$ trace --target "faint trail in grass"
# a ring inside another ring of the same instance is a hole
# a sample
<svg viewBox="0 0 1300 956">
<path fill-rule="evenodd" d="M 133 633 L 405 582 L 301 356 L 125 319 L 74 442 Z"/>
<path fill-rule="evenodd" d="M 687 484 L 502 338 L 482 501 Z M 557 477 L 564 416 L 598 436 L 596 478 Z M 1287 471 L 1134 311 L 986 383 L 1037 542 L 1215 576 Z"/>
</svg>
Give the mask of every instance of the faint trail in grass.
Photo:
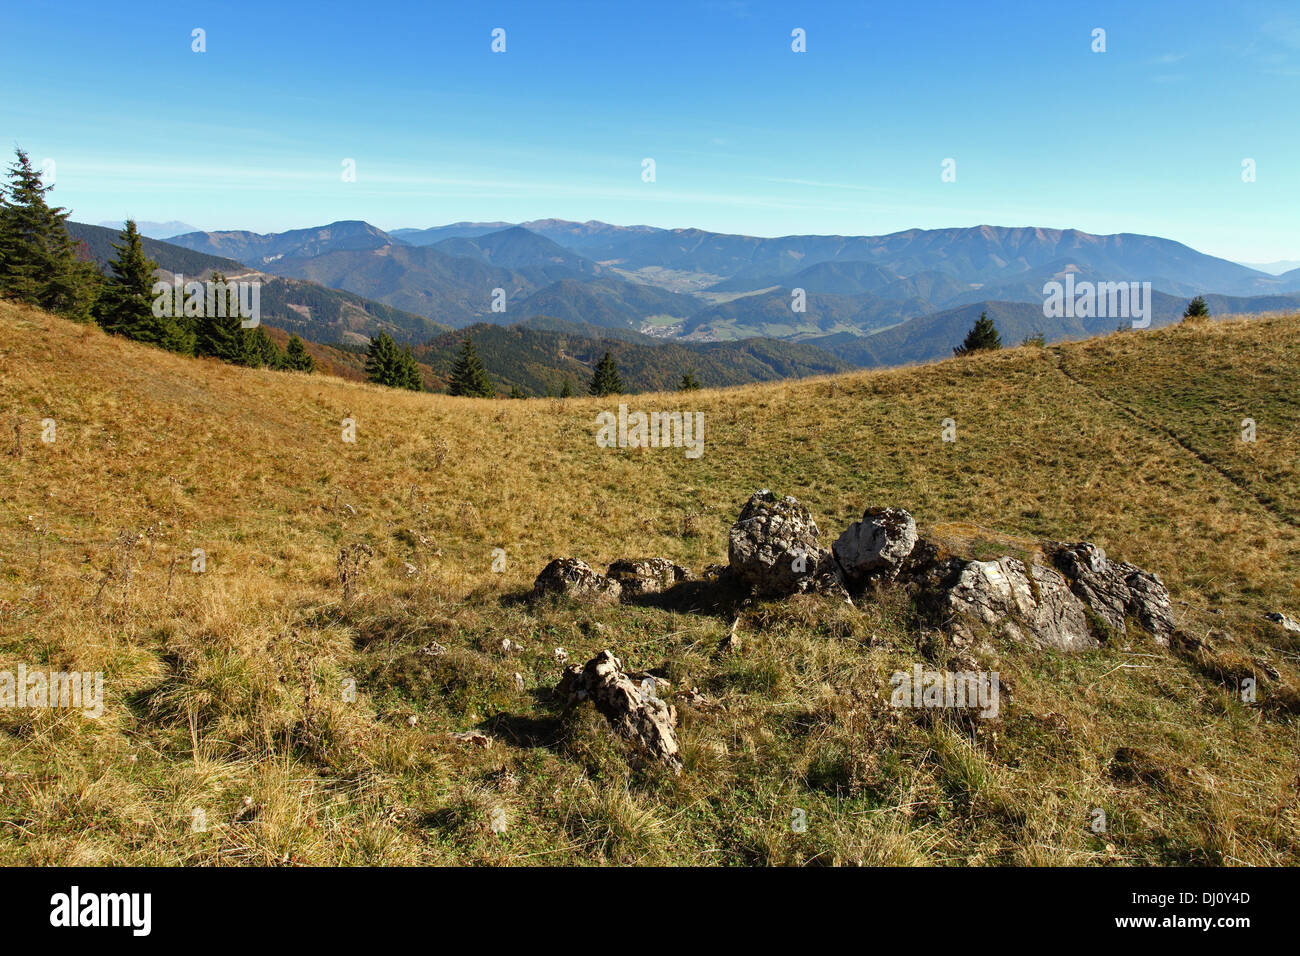
<svg viewBox="0 0 1300 956">
<path fill-rule="evenodd" d="M 1064 363 L 1062 353 L 1058 350 L 1052 350 L 1057 371 L 1071 383 L 1113 408 L 1148 432 L 1154 433 L 1175 445 L 1218 474 L 1226 481 L 1253 500 L 1272 517 L 1294 528 L 1300 529 L 1300 517 L 1291 513 L 1271 496 L 1260 492 L 1251 487 L 1239 477 L 1223 467 L 1210 456 L 1191 445 L 1180 436 L 1163 425 L 1152 416 L 1138 411 L 1115 399 L 1109 397 L 1070 372 Z"/>
</svg>

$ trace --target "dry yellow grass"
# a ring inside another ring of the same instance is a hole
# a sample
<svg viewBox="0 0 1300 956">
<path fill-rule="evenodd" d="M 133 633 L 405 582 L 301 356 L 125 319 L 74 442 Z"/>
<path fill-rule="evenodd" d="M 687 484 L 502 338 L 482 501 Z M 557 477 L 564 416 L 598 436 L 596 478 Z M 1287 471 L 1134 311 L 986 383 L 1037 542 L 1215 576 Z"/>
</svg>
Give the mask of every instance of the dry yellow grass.
<svg viewBox="0 0 1300 956">
<path fill-rule="evenodd" d="M 0 861 L 30 863 L 1189 863 L 1299 863 L 1295 693 L 1298 645 L 1260 620 L 1263 610 L 1298 612 L 1300 317 L 1220 322 L 896 370 L 717 391 L 627 397 L 631 408 L 703 411 L 706 451 L 598 449 L 594 416 L 616 403 L 597 399 L 472 401 L 178 358 L 14 305 L 0 304 L 0 488 L 0 670 L 17 666 L 105 672 L 107 705 L 98 721 L 62 711 L 0 711 Z M 799 497 L 831 536 L 871 504 L 903 505 L 935 536 L 977 554 L 1049 539 L 1086 539 L 1164 576 L 1192 633 L 1232 632 L 1201 654 L 1169 652 L 1142 642 L 1070 658 L 1006 649 L 1000 665 L 1014 695 L 1002 719 L 975 727 L 887 708 L 888 673 L 922 659 L 906 608 L 887 601 L 851 611 L 811 597 L 749 609 L 742 654 L 717 655 L 728 620 L 648 608 L 531 607 L 516 600 L 549 558 L 572 554 L 600 567 L 616 558 L 659 554 L 695 568 L 726 559 L 725 533 L 747 495 L 762 486 Z M 559 678 L 555 646 L 579 661 L 607 645 L 633 666 L 665 666 L 675 685 L 697 685 L 727 709 L 681 712 L 686 771 L 680 778 L 634 768 L 599 717 L 583 710 L 561 718 L 544 692 Z M 339 579 L 340 549 L 370 549 L 357 563 L 346 602 Z M 466 750 L 448 731 L 485 729 L 497 746 Z M 1260 702 L 1241 703 L 1234 682 L 1254 673 Z M 1245 417 L 1257 421 L 1257 442 L 1239 441 Z M 1104 837 L 1089 829 L 1096 807 L 1108 814 Z M 956 420 L 957 442 L 941 442 L 942 419 Z M 792 810 L 805 811 L 807 832 L 791 831 Z M 55 442 L 41 441 L 42 419 L 55 421 Z M 506 550 L 505 572 L 492 572 L 494 548 Z M 356 443 L 342 441 L 345 418 L 356 421 Z M 206 553 L 206 571 L 190 571 L 194 549 Z"/>
</svg>

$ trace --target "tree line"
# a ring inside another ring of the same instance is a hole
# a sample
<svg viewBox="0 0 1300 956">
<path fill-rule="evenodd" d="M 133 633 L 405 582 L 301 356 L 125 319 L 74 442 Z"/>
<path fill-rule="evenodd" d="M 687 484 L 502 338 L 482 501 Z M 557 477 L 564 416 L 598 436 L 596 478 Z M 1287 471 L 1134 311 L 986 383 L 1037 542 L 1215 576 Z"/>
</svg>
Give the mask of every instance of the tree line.
<svg viewBox="0 0 1300 956">
<path fill-rule="evenodd" d="M 189 309 L 154 309 L 157 263 L 147 256 L 134 220 L 127 219 L 105 274 L 82 252 L 67 231 L 68 209 L 48 204 L 47 196 L 54 186 L 45 184 L 20 147 L 0 194 L 0 295 L 82 322 L 96 325 L 108 332 L 184 355 L 208 356 L 239 365 L 311 372 L 315 363 L 300 337 L 292 335 L 283 351 L 260 325 L 245 329 L 236 309 L 203 308 L 188 316 Z M 225 289 L 227 280 L 218 272 L 209 279 L 215 288 Z"/>
<path fill-rule="evenodd" d="M 494 398 L 496 390 L 478 353 L 471 337 L 467 335 L 451 371 L 448 382 L 448 394 L 460 396 Z M 617 362 L 607 350 L 595 367 L 587 389 L 589 395 L 600 397 L 622 394 L 625 390 Z M 693 372 L 685 372 L 679 386 L 679 391 L 692 391 L 701 388 Z M 566 376 L 558 397 L 563 398 L 573 397 L 574 391 L 571 379 Z M 516 386 L 512 386 L 509 395 L 511 399 L 528 397 Z M 549 385 L 545 397 L 557 397 Z"/>
</svg>

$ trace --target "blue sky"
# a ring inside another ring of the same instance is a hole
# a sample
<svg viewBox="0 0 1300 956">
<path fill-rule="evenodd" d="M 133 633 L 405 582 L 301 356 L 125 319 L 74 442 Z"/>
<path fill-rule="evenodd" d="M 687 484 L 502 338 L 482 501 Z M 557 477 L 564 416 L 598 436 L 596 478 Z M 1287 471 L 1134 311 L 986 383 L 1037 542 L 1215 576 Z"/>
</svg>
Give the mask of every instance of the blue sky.
<svg viewBox="0 0 1300 956">
<path fill-rule="evenodd" d="M 0 137 L 57 169 L 55 199 L 82 221 L 179 219 L 202 228 L 274 231 L 358 218 L 387 229 L 471 220 L 588 219 L 757 234 L 864 234 L 987 223 L 1157 234 L 1239 261 L 1300 260 L 1300 3 L 1287 2 L 1164 2 L 652 3 L 404 3 L 106 3 L 9 4 L 0 36 Z M 207 53 L 191 52 L 191 30 L 206 29 Z M 506 53 L 491 53 L 491 30 L 506 29 Z M 791 52 L 791 30 L 806 30 L 807 53 Z M 656 160 L 656 182 L 642 182 L 642 159 Z M 941 182 L 941 162 L 956 160 L 956 182 Z M 342 182 L 343 160 L 356 160 L 356 182 Z M 1106 29 L 1106 53 L 1091 51 L 1097 27 Z M 1256 162 L 1256 182 L 1241 181 L 1245 157 Z"/>
</svg>

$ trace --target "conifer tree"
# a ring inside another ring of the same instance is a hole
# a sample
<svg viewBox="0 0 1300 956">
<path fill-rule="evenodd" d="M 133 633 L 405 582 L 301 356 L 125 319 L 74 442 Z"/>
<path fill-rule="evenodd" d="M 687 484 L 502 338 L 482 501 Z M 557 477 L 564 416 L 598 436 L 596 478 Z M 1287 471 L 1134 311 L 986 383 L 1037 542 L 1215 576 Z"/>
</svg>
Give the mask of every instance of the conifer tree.
<svg viewBox="0 0 1300 956">
<path fill-rule="evenodd" d="M 681 382 L 678 391 L 690 391 L 699 390 L 701 386 L 696 379 L 693 373 L 689 371 L 683 374 Z"/>
<path fill-rule="evenodd" d="M 32 168 L 28 155 L 20 147 L 16 152 L 16 160 L 9 170 L 9 181 L 0 192 L 0 294 L 82 321 L 88 320 L 99 282 L 98 269 L 78 256 L 78 248 L 66 231 L 67 209 L 48 206 L 45 196 L 53 187 L 42 182 L 40 173 Z"/>
<path fill-rule="evenodd" d="M 262 326 L 259 325 L 251 329 L 242 330 L 244 334 L 246 359 L 244 364 L 254 367 L 265 367 L 271 369 L 286 369 L 286 357 Z"/>
<path fill-rule="evenodd" d="M 203 295 L 202 307 L 194 318 L 194 355 L 214 357 L 230 363 L 245 365 L 250 364 L 250 350 L 237 308 L 232 308 L 230 302 L 231 296 L 221 291 L 226 288 L 227 280 L 222 273 L 214 273 L 209 280 L 212 285 L 213 296 Z"/>
<path fill-rule="evenodd" d="M 1203 297 L 1198 295 L 1189 302 L 1183 314 L 1183 319 L 1208 318 L 1210 314 L 1207 303 Z"/>
<path fill-rule="evenodd" d="M 566 378 L 563 384 L 559 397 L 562 398 L 569 398 L 574 396 L 574 391 L 570 380 Z"/>
<path fill-rule="evenodd" d="M 448 392 L 452 395 L 483 397 L 495 397 L 495 390 L 477 353 L 471 338 L 467 336 L 453 368 L 449 381 Z"/>
<path fill-rule="evenodd" d="M 365 370 L 369 381 L 390 387 L 421 391 L 424 387 L 419 367 L 409 346 L 398 346 L 386 332 L 382 331 L 372 339 L 368 347 Z"/>
<path fill-rule="evenodd" d="M 184 323 L 170 316 L 154 316 L 153 274 L 158 265 L 145 255 L 135 222 L 128 219 L 119 237 L 120 242 L 112 244 L 117 256 L 108 264 L 109 274 L 103 284 L 93 311 L 96 321 L 105 331 L 152 344 L 183 350 L 184 338 L 175 327 Z M 167 311 L 172 311 L 170 298 Z"/>
<path fill-rule="evenodd" d="M 297 335 L 292 334 L 287 344 L 285 355 L 285 365 L 287 369 L 312 373 L 315 369 L 315 359 L 307 352 L 304 341 Z"/>
<path fill-rule="evenodd" d="M 606 351 L 597 365 L 588 389 L 589 394 L 602 397 L 610 395 L 622 394 L 623 384 L 619 373 L 617 364 L 610 352 Z"/>
<path fill-rule="evenodd" d="M 969 355 L 981 350 L 996 350 L 1002 347 L 1000 337 L 993 320 L 989 319 L 986 312 L 982 312 L 961 346 L 954 348 L 954 355 L 959 356 Z"/>
<path fill-rule="evenodd" d="M 394 387 L 398 386 L 397 367 L 397 348 L 391 337 L 385 332 L 381 330 L 378 335 L 371 339 L 368 346 L 365 367 L 368 380 L 373 383 Z"/>
<path fill-rule="evenodd" d="M 423 391 L 424 387 L 423 380 L 418 364 L 409 345 L 403 345 L 397 353 L 397 376 L 400 387 L 415 391 Z"/>
</svg>

